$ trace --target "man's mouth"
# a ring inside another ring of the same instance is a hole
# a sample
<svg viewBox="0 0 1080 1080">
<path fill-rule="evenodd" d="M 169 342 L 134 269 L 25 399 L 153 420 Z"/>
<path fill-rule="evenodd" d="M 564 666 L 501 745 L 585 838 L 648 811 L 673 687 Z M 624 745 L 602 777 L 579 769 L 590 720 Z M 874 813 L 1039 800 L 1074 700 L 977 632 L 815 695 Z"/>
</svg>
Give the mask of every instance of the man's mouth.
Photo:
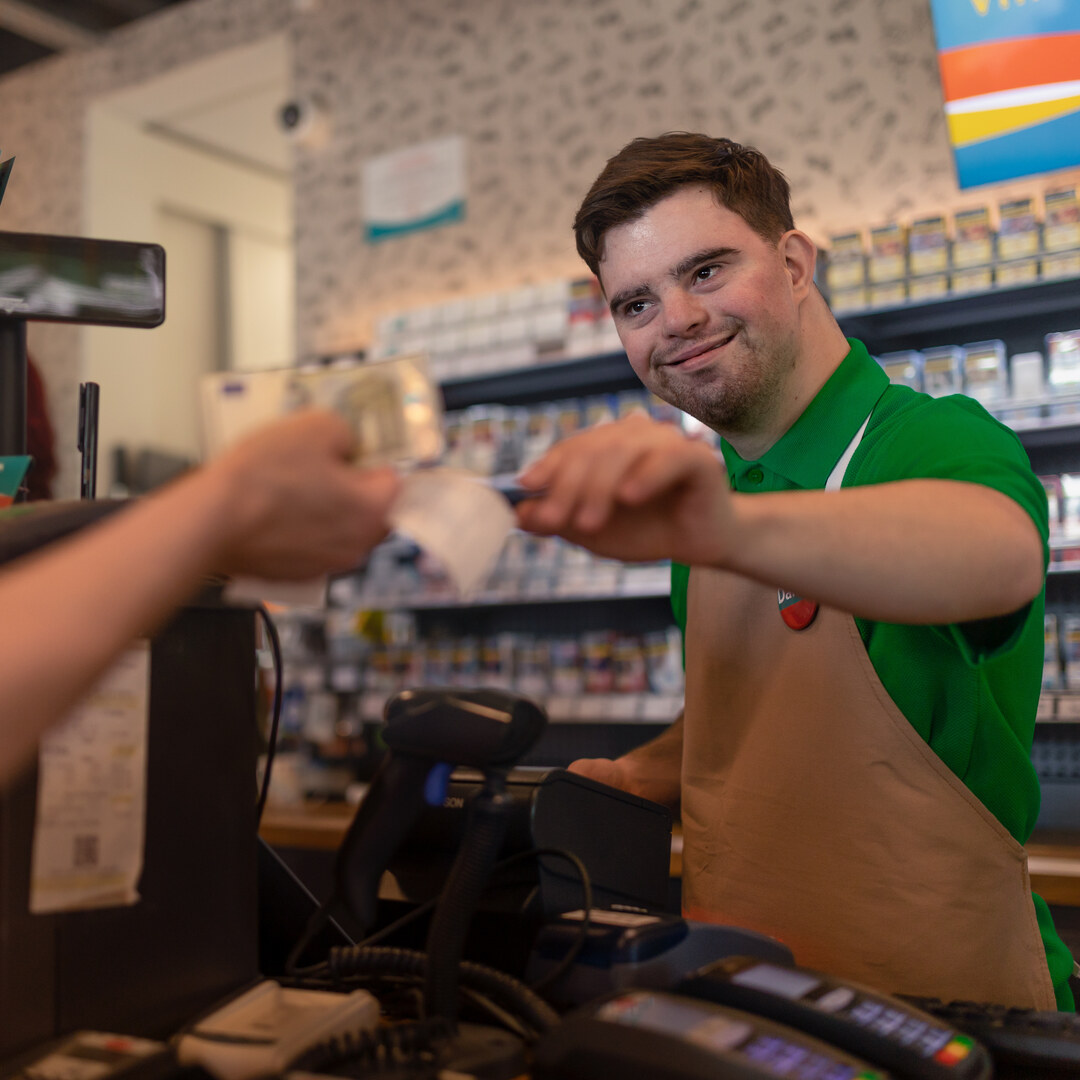
<svg viewBox="0 0 1080 1080">
<path fill-rule="evenodd" d="M 667 367 L 678 366 L 717 350 L 725 346 L 733 340 L 736 335 L 737 331 L 707 343 L 699 343 L 685 349 L 668 359 L 661 362 L 660 366 Z"/>
</svg>

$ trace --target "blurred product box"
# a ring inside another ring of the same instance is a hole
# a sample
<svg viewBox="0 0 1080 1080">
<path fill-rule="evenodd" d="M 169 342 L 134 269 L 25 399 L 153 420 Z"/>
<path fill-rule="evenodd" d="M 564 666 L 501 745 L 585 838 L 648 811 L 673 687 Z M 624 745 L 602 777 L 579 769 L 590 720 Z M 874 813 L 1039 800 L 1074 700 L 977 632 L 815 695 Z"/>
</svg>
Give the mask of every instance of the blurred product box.
<svg viewBox="0 0 1080 1080">
<path fill-rule="evenodd" d="M 991 266 L 985 265 L 953 270 L 951 277 L 951 290 L 954 295 L 959 295 L 987 291 L 993 287 L 993 270 Z"/>
<path fill-rule="evenodd" d="M 868 291 L 869 295 L 869 304 L 872 309 L 881 309 L 901 305 L 907 301 L 907 283 L 904 279 L 886 283 L 871 285 Z"/>
<path fill-rule="evenodd" d="M 683 688 L 684 673 L 682 659 L 682 635 L 677 627 L 672 626 L 668 630 L 650 633 L 645 638 L 645 649 L 650 690 L 655 694 L 668 695 L 680 693 Z"/>
<path fill-rule="evenodd" d="M 645 647 L 641 637 L 621 634 L 615 638 L 613 653 L 614 663 L 614 688 L 616 692 L 629 694 L 646 692 L 649 688 L 648 671 Z"/>
<path fill-rule="evenodd" d="M 605 394 L 589 397 L 583 402 L 584 416 L 584 426 L 588 428 L 600 424 L 614 421 L 618 415 L 618 399 L 616 394 Z"/>
<path fill-rule="evenodd" d="M 962 345 L 964 393 L 985 405 L 996 404 L 1008 398 L 1009 394 L 1008 376 L 1005 343 L 1000 340 L 991 340 Z"/>
<path fill-rule="evenodd" d="M 863 235 L 860 231 L 831 236 L 826 273 L 826 281 L 829 292 L 835 301 L 836 293 L 863 287 L 866 281 L 865 256 Z"/>
<path fill-rule="evenodd" d="M 1032 283 L 1036 282 L 1039 278 L 1039 259 L 1031 257 L 998 263 L 995 274 L 996 284 L 1000 287 L 1006 287 Z"/>
<path fill-rule="evenodd" d="M 919 301 L 943 298 L 949 294 L 949 276 L 945 273 L 939 273 L 920 277 L 911 277 L 908 282 L 908 298 L 912 301 Z"/>
<path fill-rule="evenodd" d="M 953 216 L 954 236 L 952 255 L 952 265 L 954 269 L 982 266 L 989 264 L 993 261 L 993 235 L 988 207 L 983 206 L 955 212 Z M 954 276 L 954 291 L 971 291 L 966 289 L 957 289 Z"/>
<path fill-rule="evenodd" d="M 1064 686 L 1068 689 L 1080 689 L 1080 615 L 1066 614 L 1061 617 L 1059 624 L 1059 630 L 1064 671 Z"/>
<path fill-rule="evenodd" d="M 1057 394 L 1072 394 L 1080 392 L 1080 330 L 1048 334 L 1045 339 L 1047 360 L 1047 379 L 1051 392 Z"/>
<path fill-rule="evenodd" d="M 1034 198 L 1027 197 L 1002 202 L 999 207 L 1000 218 L 997 245 L 997 256 L 1000 261 L 1005 262 L 1039 254 L 1041 243 L 1041 232 L 1036 210 Z"/>
<path fill-rule="evenodd" d="M 1048 191 L 1044 195 L 1045 218 L 1043 242 L 1045 252 L 1057 252 L 1080 248 L 1080 203 L 1075 186 Z"/>
<path fill-rule="evenodd" d="M 615 663 L 614 654 L 615 636 L 613 631 L 599 631 L 582 635 L 582 652 L 584 672 L 584 688 L 586 693 L 609 693 L 615 690 Z"/>
<path fill-rule="evenodd" d="M 1047 497 L 1049 529 L 1049 540 L 1052 545 L 1063 538 L 1062 512 L 1063 496 L 1061 478 L 1056 475 L 1043 475 L 1038 477 Z"/>
<path fill-rule="evenodd" d="M 963 351 L 957 346 L 944 346 L 923 350 L 923 391 L 934 397 L 963 392 Z"/>
<path fill-rule="evenodd" d="M 1068 541 L 1080 539 L 1080 474 L 1064 473 L 1060 475 L 1061 491 L 1061 517 L 1062 539 Z"/>
<path fill-rule="evenodd" d="M 1044 358 L 1041 353 L 1035 352 L 1014 354 L 1010 361 L 1011 397 L 1017 401 L 1040 399 L 1045 395 L 1046 391 Z"/>
<path fill-rule="evenodd" d="M 1054 614 L 1046 614 L 1044 618 L 1044 663 L 1042 683 L 1042 689 L 1052 690 L 1061 689 L 1063 682 L 1063 677 L 1059 636 L 1058 617 Z"/>
<path fill-rule="evenodd" d="M 901 280 L 907 275 L 907 230 L 901 225 L 896 223 L 870 229 L 870 249 L 868 263 L 868 278 L 871 285 Z M 878 306 L 871 296 L 871 306 Z"/>
<path fill-rule="evenodd" d="M 837 314 L 865 310 L 869 305 L 869 298 L 867 290 L 864 286 L 860 287 L 831 290 L 831 300 L 830 305 L 833 312 Z"/>
<path fill-rule="evenodd" d="M 912 223 L 909 236 L 909 269 L 912 277 L 922 277 L 928 275 L 937 275 L 947 270 L 949 266 L 949 242 L 945 216 L 933 216 L 916 220 Z"/>
<path fill-rule="evenodd" d="M 920 352 L 912 350 L 906 350 L 883 354 L 878 359 L 880 364 L 892 383 L 900 385 L 905 385 L 917 390 L 922 390 L 923 386 L 922 368 L 923 358 Z"/>
<path fill-rule="evenodd" d="M 1080 250 L 1068 250 L 1044 254 L 1042 261 L 1042 279 L 1049 280 L 1080 276 Z"/>
</svg>

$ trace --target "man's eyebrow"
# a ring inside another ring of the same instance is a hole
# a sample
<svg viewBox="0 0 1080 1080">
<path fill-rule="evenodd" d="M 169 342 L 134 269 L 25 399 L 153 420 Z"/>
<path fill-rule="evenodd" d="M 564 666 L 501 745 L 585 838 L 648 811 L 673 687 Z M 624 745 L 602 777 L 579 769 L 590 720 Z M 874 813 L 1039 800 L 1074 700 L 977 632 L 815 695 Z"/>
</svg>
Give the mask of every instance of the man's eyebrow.
<svg viewBox="0 0 1080 1080">
<path fill-rule="evenodd" d="M 698 266 L 713 261 L 738 253 L 738 249 L 731 247 L 721 247 L 698 251 L 682 260 L 669 271 L 669 275 L 673 280 L 677 280 Z M 609 300 L 609 310 L 615 315 L 618 308 L 632 299 L 652 291 L 652 285 L 646 281 L 618 292 Z"/>
<path fill-rule="evenodd" d="M 649 283 L 644 282 L 621 291 L 610 299 L 609 304 L 609 309 L 613 315 L 618 308 L 633 298 L 652 291 Z"/>
<path fill-rule="evenodd" d="M 671 269 L 670 276 L 674 279 L 679 279 L 699 265 L 727 257 L 738 252 L 738 249 L 731 247 L 722 247 L 703 250 L 689 256 L 682 260 Z"/>
</svg>

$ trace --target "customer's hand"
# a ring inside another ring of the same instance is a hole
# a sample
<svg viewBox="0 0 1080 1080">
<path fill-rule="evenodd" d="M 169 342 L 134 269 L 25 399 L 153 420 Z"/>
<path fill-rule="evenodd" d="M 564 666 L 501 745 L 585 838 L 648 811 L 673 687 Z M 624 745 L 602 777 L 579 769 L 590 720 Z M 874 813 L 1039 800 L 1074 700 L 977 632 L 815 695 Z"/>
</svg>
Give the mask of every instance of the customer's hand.
<svg viewBox="0 0 1080 1080">
<path fill-rule="evenodd" d="M 361 469 L 350 462 L 355 442 L 350 428 L 340 416 L 328 411 L 304 410 L 267 425 L 230 448 L 204 470 L 204 483 L 223 486 L 230 494 L 222 526 L 219 569 L 227 573 L 243 573 L 270 579 L 301 580 L 354 567 L 388 532 L 387 513 L 400 487 L 399 477 L 392 468 Z"/>
</svg>

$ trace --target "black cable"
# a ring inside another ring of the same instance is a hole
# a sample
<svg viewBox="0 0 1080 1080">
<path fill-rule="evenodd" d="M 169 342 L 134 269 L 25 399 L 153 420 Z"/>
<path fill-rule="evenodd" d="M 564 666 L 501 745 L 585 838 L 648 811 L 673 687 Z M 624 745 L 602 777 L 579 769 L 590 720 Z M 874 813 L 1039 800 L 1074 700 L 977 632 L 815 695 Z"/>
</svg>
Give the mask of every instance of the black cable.
<svg viewBox="0 0 1080 1080">
<path fill-rule="evenodd" d="M 257 802 L 257 828 L 261 821 L 269 793 L 272 767 L 276 750 L 282 705 L 283 687 L 283 665 L 280 641 L 277 629 L 266 606 L 260 602 L 256 609 L 262 619 L 270 644 L 274 667 L 274 689 L 271 726 L 268 734 L 266 758 L 260 793 Z"/>
<path fill-rule="evenodd" d="M 309 1073 L 322 1073 L 333 1067 L 355 1062 L 371 1065 L 380 1070 L 425 1064 L 434 1064 L 440 1045 L 449 1042 L 455 1032 L 454 1026 L 442 1018 L 376 1027 L 377 1029 L 343 1033 L 307 1049 L 289 1064 L 288 1071 L 301 1071 Z"/>
<path fill-rule="evenodd" d="M 459 966 L 461 984 L 490 998 L 499 1006 L 507 1008 L 539 1035 L 553 1028 L 559 1021 L 558 1014 L 533 991 L 513 977 L 496 969 L 470 961 L 462 961 Z M 347 980 L 391 977 L 424 979 L 427 965 L 427 955 L 421 951 L 381 947 L 353 947 L 333 947 L 326 965 L 327 976 L 335 985 Z"/>
</svg>

